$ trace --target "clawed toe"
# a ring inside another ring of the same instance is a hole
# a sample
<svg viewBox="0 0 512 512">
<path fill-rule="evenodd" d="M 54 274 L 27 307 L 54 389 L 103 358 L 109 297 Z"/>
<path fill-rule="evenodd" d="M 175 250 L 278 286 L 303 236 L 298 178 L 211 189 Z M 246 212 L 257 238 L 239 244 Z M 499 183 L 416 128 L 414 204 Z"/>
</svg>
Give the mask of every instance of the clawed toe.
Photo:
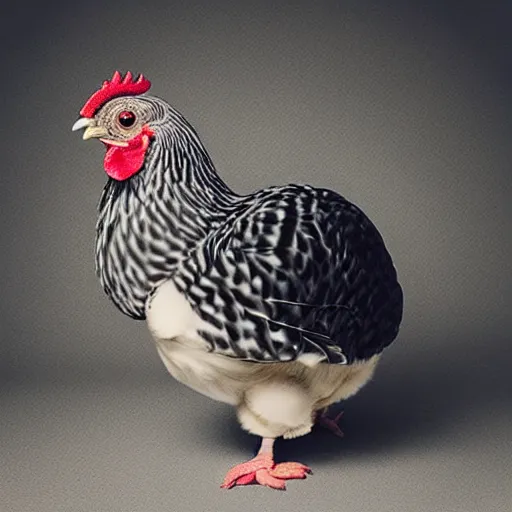
<svg viewBox="0 0 512 512">
<path fill-rule="evenodd" d="M 325 428 L 335 435 L 339 437 L 344 437 L 344 434 L 340 427 L 338 423 L 343 415 L 343 411 L 339 413 L 333 418 L 328 417 L 326 411 L 320 414 L 317 419 L 317 423 L 321 426 Z"/>
<path fill-rule="evenodd" d="M 311 470 L 310 468 L 300 463 L 292 462 L 281 463 L 276 465 L 270 456 L 263 456 L 259 455 L 250 461 L 237 465 L 228 472 L 221 487 L 229 489 L 235 486 L 247 485 L 255 483 L 272 488 L 284 490 L 286 487 L 285 480 L 296 479 L 304 479 Z"/>
</svg>

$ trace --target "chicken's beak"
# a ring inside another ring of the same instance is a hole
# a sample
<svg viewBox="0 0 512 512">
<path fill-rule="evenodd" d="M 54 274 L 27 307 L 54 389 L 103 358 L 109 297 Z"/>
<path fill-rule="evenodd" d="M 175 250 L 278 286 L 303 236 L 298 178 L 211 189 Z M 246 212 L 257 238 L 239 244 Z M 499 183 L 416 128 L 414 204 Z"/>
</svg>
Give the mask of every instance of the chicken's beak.
<svg viewBox="0 0 512 512">
<path fill-rule="evenodd" d="M 97 126 L 95 120 L 90 118 L 79 118 L 74 124 L 71 131 L 76 131 L 85 128 L 83 135 L 83 139 L 86 140 L 92 138 L 100 138 L 108 136 L 108 131 L 105 127 Z"/>
</svg>

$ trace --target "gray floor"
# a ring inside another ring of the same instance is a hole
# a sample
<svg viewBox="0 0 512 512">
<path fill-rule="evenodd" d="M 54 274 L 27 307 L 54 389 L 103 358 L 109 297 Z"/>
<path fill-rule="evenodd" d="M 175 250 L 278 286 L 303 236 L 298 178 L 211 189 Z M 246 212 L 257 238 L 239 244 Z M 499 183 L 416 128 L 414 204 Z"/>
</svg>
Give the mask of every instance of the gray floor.
<svg viewBox="0 0 512 512">
<path fill-rule="evenodd" d="M 55 378 L 23 384 L 11 382 L 4 387 L 0 399 L 1 412 L 2 512 L 49 512 L 258 511 L 266 510 L 427 511 L 510 511 L 512 507 L 511 473 L 512 453 L 510 442 L 512 416 L 507 392 L 509 361 L 506 356 L 499 365 L 477 366 L 477 357 L 465 356 L 462 365 L 451 365 L 457 354 L 447 354 L 437 363 L 409 359 L 407 347 L 399 357 L 398 349 L 390 351 L 373 382 L 355 398 L 345 404 L 344 440 L 318 430 L 307 437 L 279 444 L 278 457 L 284 460 L 298 460 L 312 466 L 314 473 L 305 481 L 290 482 L 286 493 L 254 486 L 225 491 L 218 487 L 228 467 L 251 457 L 257 439 L 243 433 L 237 425 L 232 411 L 177 384 L 158 367 L 152 377 L 146 374 L 126 376 L 117 375 L 96 384 L 56 373 Z"/>
</svg>

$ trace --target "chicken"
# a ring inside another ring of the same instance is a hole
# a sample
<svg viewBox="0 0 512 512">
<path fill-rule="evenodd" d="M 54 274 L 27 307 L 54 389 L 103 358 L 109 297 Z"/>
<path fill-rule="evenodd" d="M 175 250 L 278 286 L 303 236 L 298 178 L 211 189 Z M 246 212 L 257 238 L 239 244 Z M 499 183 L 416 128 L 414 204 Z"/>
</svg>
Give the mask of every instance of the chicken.
<svg viewBox="0 0 512 512">
<path fill-rule="evenodd" d="M 146 94 L 151 85 L 147 79 L 117 72 L 84 105 L 72 130 L 84 129 L 83 139 L 97 138 L 107 146 L 103 167 L 109 177 L 100 200 L 96 242 L 96 270 L 105 292 L 121 312 L 137 320 L 146 320 L 162 361 L 172 377 L 200 393 L 235 407 L 242 428 L 263 439 L 257 457 L 230 469 L 221 487 L 227 488 L 254 482 L 274 488 L 284 488 L 286 480 L 305 477 L 310 468 L 298 462 L 274 463 L 273 441 L 306 435 L 317 420 L 340 432 L 336 422 L 325 415 L 326 407 L 353 395 L 371 378 L 383 349 L 396 338 L 402 317 L 403 297 L 394 266 L 379 232 L 362 211 L 334 191 L 303 185 L 291 185 L 267 188 L 248 195 L 237 195 L 222 181 L 197 134 L 183 116 L 163 100 Z"/>
</svg>

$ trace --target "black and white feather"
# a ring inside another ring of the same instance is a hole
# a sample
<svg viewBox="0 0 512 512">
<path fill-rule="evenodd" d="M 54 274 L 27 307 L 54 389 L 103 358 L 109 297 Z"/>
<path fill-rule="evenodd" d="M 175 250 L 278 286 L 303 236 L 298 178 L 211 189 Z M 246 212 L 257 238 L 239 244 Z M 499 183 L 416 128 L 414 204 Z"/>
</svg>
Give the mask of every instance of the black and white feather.
<svg viewBox="0 0 512 512">
<path fill-rule="evenodd" d="M 103 192 L 97 229 L 96 260 L 98 273 L 105 291 L 123 313 L 137 319 L 145 319 L 147 302 L 162 283 L 171 280 L 203 322 L 197 334 L 206 341 L 212 352 L 248 361 L 269 362 L 298 360 L 346 364 L 378 354 L 396 338 L 402 316 L 402 293 L 392 261 L 378 231 L 361 210 L 333 191 L 298 184 L 269 188 L 247 196 L 236 195 L 220 178 L 195 132 L 179 113 L 157 98 L 142 95 L 136 99 L 155 111 L 154 119 L 150 125 L 155 134 L 142 170 L 129 180 L 121 182 L 110 179 Z"/>
</svg>

